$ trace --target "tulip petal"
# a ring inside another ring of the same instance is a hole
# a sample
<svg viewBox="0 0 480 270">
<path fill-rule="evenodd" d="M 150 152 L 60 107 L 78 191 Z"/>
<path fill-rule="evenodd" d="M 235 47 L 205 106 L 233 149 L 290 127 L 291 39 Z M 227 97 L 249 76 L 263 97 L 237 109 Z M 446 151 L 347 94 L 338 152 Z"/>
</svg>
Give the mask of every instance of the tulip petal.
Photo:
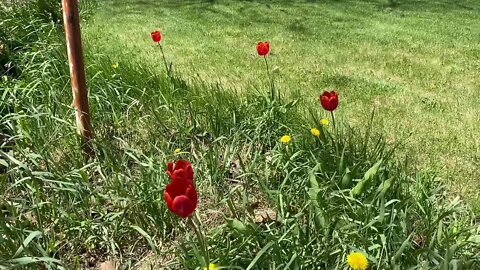
<svg viewBox="0 0 480 270">
<path fill-rule="evenodd" d="M 187 185 L 181 182 L 172 182 L 165 187 L 165 192 L 169 194 L 169 195 L 172 200 L 176 198 L 175 197 L 182 195 L 184 195 L 187 189 L 190 185 Z"/>
<path fill-rule="evenodd" d="M 193 169 L 189 161 L 184 160 L 180 160 L 175 163 L 175 165 L 169 163 L 167 166 L 167 173 L 172 182 L 181 182 L 193 185 L 193 180 L 194 174 Z"/>
<path fill-rule="evenodd" d="M 168 162 L 167 167 L 167 171 L 166 171 L 169 177 L 171 178 L 172 176 L 174 165 L 172 162 Z"/>
<path fill-rule="evenodd" d="M 185 195 L 183 195 L 176 197 L 173 201 L 173 212 L 179 216 L 184 218 L 189 216 L 194 212 L 195 208 L 195 206 L 193 202 Z"/>
<path fill-rule="evenodd" d="M 188 167 L 189 166 L 191 166 L 190 162 L 189 162 L 185 160 L 178 160 L 177 162 L 176 160 L 175 166 L 175 170 L 182 169 L 184 169 Z"/>
<path fill-rule="evenodd" d="M 186 191 L 185 194 L 188 198 L 189 197 L 193 204 L 195 209 L 197 206 L 198 200 L 198 196 L 196 190 L 194 186 L 189 186 Z"/>
<path fill-rule="evenodd" d="M 173 182 L 166 186 L 164 193 L 164 198 L 166 202 L 168 209 L 172 212 L 181 217 L 186 217 L 190 215 L 196 209 L 198 200 L 197 193 L 194 186 L 180 182 Z"/>
<path fill-rule="evenodd" d="M 165 190 L 164 193 L 164 199 L 166 203 L 168 209 L 172 212 L 174 211 L 173 204 L 173 200 L 169 193 Z"/>
<path fill-rule="evenodd" d="M 182 175 L 186 178 L 191 179 L 193 180 L 194 172 L 193 174 L 193 169 L 190 162 L 185 160 L 178 160 L 175 165 L 175 170 L 182 169 L 184 170 L 184 175 Z"/>
</svg>

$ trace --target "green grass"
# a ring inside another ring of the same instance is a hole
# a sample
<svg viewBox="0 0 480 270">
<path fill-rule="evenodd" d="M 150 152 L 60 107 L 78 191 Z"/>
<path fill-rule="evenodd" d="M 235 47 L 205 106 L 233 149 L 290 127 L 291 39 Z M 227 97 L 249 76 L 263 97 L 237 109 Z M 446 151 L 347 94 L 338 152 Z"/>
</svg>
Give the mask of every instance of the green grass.
<svg viewBox="0 0 480 270">
<path fill-rule="evenodd" d="M 209 259 L 230 269 L 349 269 L 344 260 L 351 251 L 360 250 L 366 254 L 372 269 L 478 269 L 480 264 L 480 229 L 477 216 L 429 173 L 414 170 L 393 154 L 393 148 L 398 145 L 383 135 L 384 118 L 371 122 L 367 112 L 360 120 L 349 113 L 349 98 L 342 99 L 338 110 L 337 127 L 319 125 L 319 118 L 329 116 L 315 101 L 320 90 L 295 89 L 281 99 L 270 99 L 261 60 L 248 49 L 249 65 L 258 69 L 260 81 L 212 84 L 213 76 L 192 76 L 168 50 L 175 70 L 171 77 L 165 76 L 160 56 L 150 42 L 148 29 L 142 42 L 151 53 L 148 59 L 129 56 L 128 44 L 106 42 L 112 35 L 102 35 L 96 25 L 99 15 L 106 6 L 91 7 L 90 1 L 81 1 L 84 13 L 85 49 L 90 103 L 95 136 L 95 158 L 85 162 L 80 149 L 80 139 L 76 135 L 63 33 L 60 27 L 38 13 L 36 6 L 19 6 L 14 9 L 0 9 L 0 42 L 12 49 L 7 59 L 16 65 L 19 73 L 2 75 L 0 110 L 0 269 L 74 269 L 95 268 L 105 260 L 116 260 L 126 269 L 201 269 L 205 260 L 194 232 L 187 223 L 169 212 L 163 199 L 164 186 L 169 182 L 165 169 L 167 161 L 183 158 L 192 161 L 199 198 L 198 213 L 208 245 Z M 279 137 L 288 133 L 294 138 L 289 145 L 280 144 Z M 317 126 L 322 132 L 318 139 L 310 134 L 310 128 Z M 271 59 L 277 66 L 282 57 L 275 53 Z M 276 79 L 284 85 L 286 81 L 282 70 Z M 193 8 L 198 4 L 184 3 L 183 8 Z M 153 4 L 138 1 L 144 8 Z M 183 152 L 175 155 L 175 148 L 181 148 Z M 176 4 L 165 5 L 175 10 Z M 118 60 L 119 68 L 111 68 Z"/>
<path fill-rule="evenodd" d="M 140 1 L 117 0 L 104 1 L 89 23 L 84 26 L 84 32 L 89 50 L 108 55 L 114 62 L 135 61 L 159 73 L 165 70 L 149 37 L 150 30 L 159 29 L 164 33 L 164 44 L 167 57 L 186 78 L 198 77 L 212 84 L 219 82 L 226 87 L 244 92 L 263 88 L 267 84 L 262 60 L 255 54 L 256 41 L 267 40 L 271 42 L 271 65 L 279 67 L 277 85 L 285 95 L 301 96 L 309 105 L 316 103 L 316 96 L 325 88 L 336 88 L 340 92 L 342 116 L 355 126 L 363 126 L 372 109 L 376 108 L 377 130 L 386 134 L 390 142 L 406 141 L 405 146 L 397 152 L 401 158 L 408 157 L 414 166 L 434 172 L 450 186 L 450 190 L 465 197 L 475 206 L 480 202 L 478 190 L 480 158 L 480 113 L 478 103 L 480 96 L 480 29 L 477 24 L 480 19 L 480 3 L 476 1 L 464 1 L 457 3 L 450 1 L 399 1 L 398 5 L 390 6 L 387 1 L 180 1 Z"/>
</svg>

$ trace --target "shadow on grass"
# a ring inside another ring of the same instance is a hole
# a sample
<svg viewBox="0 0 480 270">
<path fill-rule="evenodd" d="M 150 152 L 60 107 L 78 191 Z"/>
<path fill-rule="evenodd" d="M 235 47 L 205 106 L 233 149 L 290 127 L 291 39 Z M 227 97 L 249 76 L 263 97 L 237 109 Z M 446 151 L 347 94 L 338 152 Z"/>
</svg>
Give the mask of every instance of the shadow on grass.
<svg viewBox="0 0 480 270">
<path fill-rule="evenodd" d="M 213 15 L 226 22 L 230 21 L 244 25 L 250 25 L 256 23 L 285 23 L 284 19 L 292 16 L 296 17 L 294 21 L 287 23 L 286 29 L 298 33 L 308 34 L 308 28 L 300 22 L 307 16 L 314 16 L 322 20 L 336 21 L 341 20 L 354 20 L 359 23 L 372 17 L 376 11 L 389 10 L 387 11 L 422 13 L 442 13 L 440 14 L 470 12 L 476 10 L 480 11 L 480 1 L 461 1 L 439 0 L 435 1 L 421 0 L 368 0 L 364 1 L 348 0 L 304 0 L 300 1 L 294 0 L 242 0 L 234 3 L 226 0 L 186 0 L 182 1 L 172 0 L 155 1 L 151 0 L 111 0 L 104 6 L 112 16 L 143 15 L 150 13 L 161 16 L 163 12 L 172 11 L 181 11 L 193 19 L 204 20 L 212 20 Z"/>
<path fill-rule="evenodd" d="M 400 1 L 402 0 L 386 0 L 383 4 L 384 7 L 389 7 L 404 11 L 415 11 L 422 12 L 420 11 L 431 12 L 441 12 L 450 11 L 471 10 L 480 9 L 479 2 L 475 3 L 472 1 L 463 1 L 465 2 L 457 1 L 452 1 L 444 0 L 436 1 L 414 0 Z"/>
<path fill-rule="evenodd" d="M 368 0 L 361 2 L 370 4 L 381 7 L 391 7 L 406 11 L 427 11 L 425 12 L 464 10 L 480 10 L 480 1 L 462 1 L 440 0 L 435 1 L 421 0 Z M 355 5 L 361 1 L 354 0 L 305 0 L 301 1 L 295 0 L 243 0 L 238 2 L 254 3 L 270 7 L 273 5 L 285 5 L 285 7 L 291 6 L 317 4 L 336 4 Z M 179 8 L 187 6 L 204 5 L 230 5 L 229 1 L 217 0 L 209 0 L 197 1 L 193 0 L 183 1 L 178 1 L 168 0 L 161 4 L 157 2 L 160 6 L 172 8 Z M 139 2 L 152 2 L 146 0 L 138 1 Z"/>
<path fill-rule="evenodd" d="M 365 4 L 380 7 L 390 7 L 406 11 L 424 11 L 428 12 L 437 11 L 479 10 L 480 10 L 480 1 L 474 1 L 468 0 L 462 1 L 440 0 L 435 1 L 421 0 L 368 0 L 364 1 L 350 0 L 304 0 L 300 1 L 296 0 L 241 0 L 237 2 L 248 4 L 250 3 L 271 8 L 274 6 L 281 6 L 284 8 L 299 6 L 316 4 L 321 5 L 345 5 L 345 7 L 354 6 L 361 4 Z M 160 8 L 158 9 L 166 8 L 170 9 L 185 8 L 206 8 L 217 5 L 223 5 L 227 6 L 232 5 L 232 2 L 225 0 L 182 0 L 184 1 L 170 0 L 157 1 L 153 0 L 117 0 L 111 2 L 117 6 L 125 4 L 138 6 L 140 8 Z"/>
</svg>

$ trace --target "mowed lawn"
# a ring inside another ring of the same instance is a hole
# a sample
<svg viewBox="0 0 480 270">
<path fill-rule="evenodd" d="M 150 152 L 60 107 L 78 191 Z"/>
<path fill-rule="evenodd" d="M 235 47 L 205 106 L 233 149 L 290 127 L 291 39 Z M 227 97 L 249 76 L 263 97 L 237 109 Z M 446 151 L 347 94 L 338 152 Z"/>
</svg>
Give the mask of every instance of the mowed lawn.
<svg viewBox="0 0 480 270">
<path fill-rule="evenodd" d="M 194 83 L 196 78 L 212 84 L 220 83 L 227 91 L 261 91 L 267 87 L 263 60 L 256 55 L 255 42 L 266 40 L 271 41 L 271 54 L 268 59 L 273 67 L 278 67 L 277 84 L 284 96 L 299 97 L 308 106 L 312 106 L 323 89 L 332 87 L 340 92 L 341 106 L 338 111 L 343 119 L 356 127 L 366 124 L 373 109 L 376 109 L 375 131 L 384 133 L 390 143 L 404 142 L 397 153 L 400 161 L 407 157 L 413 166 L 436 173 L 457 194 L 461 195 L 480 210 L 480 58 L 480 1 L 398 1 L 398 5 L 392 6 L 384 1 L 223 1 L 104 0 L 83 29 L 86 51 L 109 55 L 112 61 L 120 64 L 132 61 L 165 72 L 159 51 L 150 40 L 150 32 L 159 28 L 162 32 L 164 49 L 168 60 L 172 61 L 177 72 Z"/>
</svg>

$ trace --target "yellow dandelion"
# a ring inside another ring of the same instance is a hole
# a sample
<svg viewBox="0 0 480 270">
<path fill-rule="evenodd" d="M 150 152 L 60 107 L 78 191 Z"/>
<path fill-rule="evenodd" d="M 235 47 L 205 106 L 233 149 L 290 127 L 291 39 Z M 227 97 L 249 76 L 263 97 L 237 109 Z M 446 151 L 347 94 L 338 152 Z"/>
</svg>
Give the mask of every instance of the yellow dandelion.
<svg viewBox="0 0 480 270">
<path fill-rule="evenodd" d="M 312 135 L 316 137 L 319 137 L 320 135 L 320 130 L 319 130 L 316 128 L 311 128 L 311 130 L 310 130 Z"/>
<path fill-rule="evenodd" d="M 180 148 L 176 148 L 174 151 L 175 154 L 177 154 L 181 152 L 181 149 Z"/>
<path fill-rule="evenodd" d="M 347 262 L 351 269 L 356 270 L 366 270 L 368 267 L 368 261 L 366 257 L 363 253 L 359 252 L 351 252 L 347 257 Z"/>
<path fill-rule="evenodd" d="M 326 118 L 324 118 L 320 120 L 320 122 L 321 124 L 327 126 L 325 125 L 329 125 L 329 120 Z"/>
<path fill-rule="evenodd" d="M 283 144 L 287 144 L 290 143 L 292 139 L 291 136 L 287 135 L 285 135 L 280 138 L 280 142 L 285 143 Z"/>
<path fill-rule="evenodd" d="M 203 270 L 214 270 L 219 267 L 218 265 L 211 263 L 207 266 L 209 267 L 204 267 Z"/>
<path fill-rule="evenodd" d="M 112 68 L 115 69 L 116 69 L 120 66 L 119 65 L 118 63 L 114 63 L 113 65 L 112 63 Z"/>
</svg>

